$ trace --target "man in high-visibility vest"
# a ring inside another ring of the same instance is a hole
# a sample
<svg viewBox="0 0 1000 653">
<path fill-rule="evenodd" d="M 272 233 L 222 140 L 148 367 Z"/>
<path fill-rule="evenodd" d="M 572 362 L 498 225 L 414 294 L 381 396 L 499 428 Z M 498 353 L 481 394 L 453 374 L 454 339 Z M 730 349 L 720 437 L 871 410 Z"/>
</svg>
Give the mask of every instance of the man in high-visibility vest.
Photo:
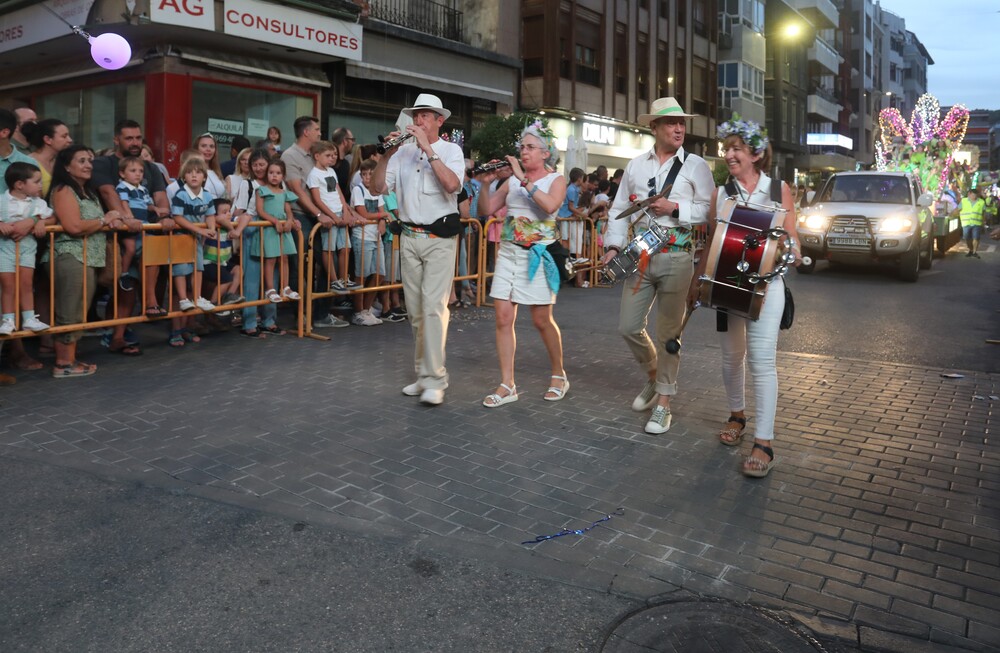
<svg viewBox="0 0 1000 653">
<path fill-rule="evenodd" d="M 978 198 L 978 192 L 971 187 L 968 192 L 968 197 L 963 199 L 960 206 L 960 216 L 963 232 L 969 251 L 966 256 L 980 258 L 977 251 L 983 224 L 983 214 L 985 206 L 984 200 Z"/>
</svg>

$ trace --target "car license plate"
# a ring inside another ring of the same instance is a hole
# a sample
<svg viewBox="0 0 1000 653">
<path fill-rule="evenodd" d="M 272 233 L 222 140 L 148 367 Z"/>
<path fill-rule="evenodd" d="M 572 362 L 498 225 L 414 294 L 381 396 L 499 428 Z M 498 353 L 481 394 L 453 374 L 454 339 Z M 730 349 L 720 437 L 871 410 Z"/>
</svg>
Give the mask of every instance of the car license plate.
<svg viewBox="0 0 1000 653">
<path fill-rule="evenodd" d="M 829 237 L 828 244 L 832 246 L 861 246 L 866 247 L 870 246 L 870 241 L 866 238 Z"/>
</svg>

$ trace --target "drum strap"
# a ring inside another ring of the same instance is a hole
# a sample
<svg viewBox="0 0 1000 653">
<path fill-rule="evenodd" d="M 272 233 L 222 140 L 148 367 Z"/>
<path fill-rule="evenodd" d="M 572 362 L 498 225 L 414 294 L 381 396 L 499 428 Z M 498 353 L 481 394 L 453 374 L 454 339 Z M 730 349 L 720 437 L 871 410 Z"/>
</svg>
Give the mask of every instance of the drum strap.
<svg viewBox="0 0 1000 653">
<path fill-rule="evenodd" d="M 728 332 L 728 312 L 724 309 L 718 309 L 716 313 L 716 326 L 717 332 Z M 782 201 L 782 182 L 771 179 L 770 199 L 777 204 L 780 205 Z M 727 197 L 741 197 L 734 179 L 730 176 L 725 183 L 724 187 Z"/>
<path fill-rule="evenodd" d="M 667 199 L 669 195 L 668 189 L 672 190 L 672 187 L 685 161 L 680 157 L 676 157 L 661 189 L 660 193 L 667 192 Z M 687 155 L 685 151 L 685 160 Z"/>
</svg>

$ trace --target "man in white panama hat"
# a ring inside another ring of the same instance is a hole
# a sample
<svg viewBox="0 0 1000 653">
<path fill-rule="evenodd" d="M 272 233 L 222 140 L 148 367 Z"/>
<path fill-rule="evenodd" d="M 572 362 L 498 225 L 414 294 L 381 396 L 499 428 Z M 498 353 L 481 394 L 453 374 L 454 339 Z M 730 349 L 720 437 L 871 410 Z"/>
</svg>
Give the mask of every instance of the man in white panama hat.
<svg viewBox="0 0 1000 653">
<path fill-rule="evenodd" d="M 420 93 L 413 105 L 402 111 L 414 121 L 401 132 L 392 132 L 390 139 L 406 133 L 413 137 L 406 144 L 389 149 L 379 161 L 373 175 L 374 189 L 379 193 L 396 192 L 403 231 L 400 238 L 401 275 L 411 327 L 415 341 L 415 366 L 417 381 L 403 388 L 403 394 L 420 397 L 421 403 L 437 406 L 443 402 L 448 379 L 445 363 L 445 344 L 450 313 L 447 304 L 455 272 L 458 229 L 461 225 L 458 213 L 457 196 L 461 189 L 465 166 L 461 147 L 439 138 L 441 128 L 451 113 L 434 94 Z"/>
<path fill-rule="evenodd" d="M 651 257 L 639 280 L 627 280 L 623 289 L 618 330 L 649 379 L 631 406 L 637 412 L 654 409 L 644 429 L 649 434 L 665 433 L 671 425 L 670 399 L 676 393 L 680 354 L 660 351 L 666 341 L 678 336 L 686 308 L 686 298 L 693 272 L 693 246 L 691 227 L 706 223 L 715 186 L 713 175 L 704 159 L 683 149 L 686 132 L 686 120 L 695 116 L 684 112 L 674 97 L 653 100 L 649 113 L 640 115 L 636 122 L 648 125 L 655 139 L 654 148 L 629 162 L 609 213 L 609 222 L 604 241 L 606 252 L 602 262 L 607 263 L 628 244 L 630 223 L 634 224 L 637 234 L 646 228 L 647 217 L 641 211 L 621 220 L 615 218 L 637 200 L 643 200 L 663 192 L 668 185 L 671 189 L 648 208 L 659 226 L 670 230 L 673 244 Z M 648 315 L 654 299 L 657 300 L 656 345 L 646 331 Z"/>
</svg>

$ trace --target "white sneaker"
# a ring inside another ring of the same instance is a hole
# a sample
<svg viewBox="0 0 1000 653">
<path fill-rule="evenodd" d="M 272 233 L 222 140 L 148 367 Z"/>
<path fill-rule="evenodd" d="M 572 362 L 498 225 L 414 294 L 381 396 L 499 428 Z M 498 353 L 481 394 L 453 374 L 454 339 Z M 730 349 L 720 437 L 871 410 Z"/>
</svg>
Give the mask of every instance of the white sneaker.
<svg viewBox="0 0 1000 653">
<path fill-rule="evenodd" d="M 420 396 L 420 402 L 429 405 L 440 405 L 444 400 L 445 393 L 443 389 L 436 389 L 428 388 L 423 390 Z"/>
<path fill-rule="evenodd" d="M 373 305 L 373 306 L 369 311 L 370 314 L 377 318 L 380 318 L 382 313 L 381 308 Z"/>
<path fill-rule="evenodd" d="M 352 323 L 359 326 L 375 326 L 383 323 L 380 319 L 374 317 L 370 312 L 364 310 L 356 312 L 352 319 Z"/>
<path fill-rule="evenodd" d="M 200 297 L 195 301 L 195 305 L 200 309 L 204 311 L 211 311 L 215 309 L 215 305 L 208 300 L 202 297 Z"/>
<path fill-rule="evenodd" d="M 11 318 L 4 318 L 0 324 L 0 335 L 9 335 L 13 333 L 15 329 L 15 321 Z"/>
<path fill-rule="evenodd" d="M 340 328 L 347 327 L 351 324 L 344 320 L 343 320 L 332 314 L 328 314 L 325 318 L 313 321 L 313 328 Z"/>
<path fill-rule="evenodd" d="M 366 319 L 370 322 L 371 325 L 381 325 L 384 321 L 374 315 L 371 310 L 365 311 L 366 315 Z"/>
<path fill-rule="evenodd" d="M 282 292 L 282 297 L 292 300 L 298 300 L 301 298 L 300 294 L 290 288 L 286 286 Z"/>
<path fill-rule="evenodd" d="M 661 406 L 656 406 L 653 411 L 649 420 L 644 427 L 645 432 L 651 434 L 662 434 L 670 429 L 672 418 L 669 408 Z"/>
<path fill-rule="evenodd" d="M 193 310 L 196 306 L 194 302 L 187 298 L 179 300 L 179 306 L 180 310 L 185 311 Z"/>
<path fill-rule="evenodd" d="M 402 389 L 402 393 L 407 396 L 420 396 L 424 389 L 419 382 L 415 382 L 406 386 Z"/>
<path fill-rule="evenodd" d="M 37 332 L 46 330 L 50 328 L 48 324 L 41 322 L 38 318 L 37 314 L 23 320 L 22 328 Z"/>
<path fill-rule="evenodd" d="M 658 394 L 656 390 L 655 382 L 651 380 L 646 382 L 641 392 L 635 398 L 631 407 L 633 411 L 639 412 L 643 412 L 651 408 L 656 402 L 658 398 Z"/>
</svg>

